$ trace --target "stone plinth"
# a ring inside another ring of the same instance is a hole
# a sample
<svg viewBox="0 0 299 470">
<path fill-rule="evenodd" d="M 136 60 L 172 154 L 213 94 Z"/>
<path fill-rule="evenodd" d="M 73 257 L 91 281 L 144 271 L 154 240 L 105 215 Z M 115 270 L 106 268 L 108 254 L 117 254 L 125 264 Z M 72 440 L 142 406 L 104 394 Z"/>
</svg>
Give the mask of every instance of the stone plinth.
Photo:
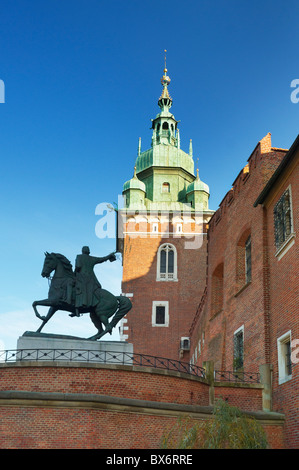
<svg viewBox="0 0 299 470">
<path fill-rule="evenodd" d="M 120 364 L 124 364 L 129 365 L 133 363 L 133 344 L 120 341 L 93 341 L 71 336 L 48 334 L 30 332 L 26 332 L 18 339 L 17 346 L 17 360 L 20 361 L 26 360 L 55 361 L 94 362 Z"/>
</svg>

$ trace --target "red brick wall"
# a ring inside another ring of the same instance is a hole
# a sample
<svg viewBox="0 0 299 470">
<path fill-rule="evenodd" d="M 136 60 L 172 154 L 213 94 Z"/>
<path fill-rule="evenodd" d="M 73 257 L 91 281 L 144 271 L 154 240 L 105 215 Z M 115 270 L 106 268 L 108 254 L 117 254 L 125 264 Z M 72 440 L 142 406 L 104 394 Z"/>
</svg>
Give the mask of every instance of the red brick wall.
<svg viewBox="0 0 299 470">
<path fill-rule="evenodd" d="M 236 330 L 244 325 L 244 370 L 250 372 L 258 372 L 259 365 L 269 362 L 268 333 L 268 299 L 265 287 L 267 280 L 266 260 L 264 258 L 265 247 L 263 210 L 260 206 L 255 209 L 254 202 L 286 152 L 271 147 L 271 137 L 269 133 L 257 146 L 248 160 L 248 165 L 241 171 L 233 184 L 232 190 L 227 193 L 209 224 L 208 239 L 208 260 L 207 297 L 196 324 L 192 329 L 192 350 L 189 357 L 193 356 L 199 340 L 201 340 L 201 354 L 196 356 L 198 364 L 208 360 L 214 361 L 215 369 L 233 370 L 233 337 Z M 252 253 L 252 278 L 250 284 L 245 284 L 245 277 L 240 276 L 240 246 L 251 233 Z M 213 274 L 223 262 L 223 306 L 217 313 L 213 308 Z"/>
<path fill-rule="evenodd" d="M 0 448 L 5 449 L 131 449 L 161 449 L 161 441 L 165 432 L 173 428 L 178 422 L 177 418 L 172 416 L 156 416 L 88 409 L 76 409 L 35 406 L 27 407 L 6 406 L 0 408 L 1 417 L 0 428 Z M 282 426 L 268 424 L 264 426 L 270 448 L 275 449 L 284 449 L 283 431 Z M 192 421 L 197 422 L 193 417 Z"/>
<path fill-rule="evenodd" d="M 254 203 L 287 151 L 271 147 L 270 136 L 266 136 L 250 157 L 248 167 L 238 175 L 232 189 L 224 198 L 219 209 L 210 222 L 208 237 L 208 262 L 207 297 L 202 306 L 196 322 L 191 329 L 192 343 L 191 357 L 195 357 L 194 353 L 200 339 L 205 335 L 205 344 L 201 343 L 201 354 L 196 358 L 199 365 L 206 360 L 213 360 L 217 369 L 233 370 L 233 333 L 244 324 L 244 371 L 257 372 L 260 364 L 269 363 L 273 365 L 273 411 L 283 412 L 286 416 L 286 446 L 295 448 L 299 448 L 299 391 L 298 364 L 293 364 L 291 380 L 280 385 L 278 381 L 278 361 L 277 338 L 291 330 L 292 340 L 299 339 L 298 280 L 298 243 L 295 236 L 295 243 L 281 259 L 275 256 L 274 227 L 273 210 L 276 203 L 287 187 L 291 184 L 293 209 L 294 232 L 298 234 L 298 176 L 298 165 L 294 159 L 275 183 L 264 204 L 254 207 Z M 252 282 L 247 285 L 240 286 L 238 243 L 251 232 L 252 246 Z M 212 304 L 212 275 L 216 267 L 224 262 L 224 277 L 223 310 L 213 315 Z"/>
<path fill-rule="evenodd" d="M 1 415 L 0 432 L 0 449 L 36 449 L 40 448 L 45 449 L 158 449 L 165 430 L 175 425 L 178 419 L 174 417 L 152 416 L 120 412 L 86 409 L 48 408 L 42 407 L 6 407 L 0 408 Z"/>
<path fill-rule="evenodd" d="M 215 388 L 215 400 L 220 399 L 227 401 L 229 405 L 237 407 L 245 411 L 262 410 L 262 395 L 260 389 L 250 388 L 246 388 L 235 386 L 219 386 Z"/>
<path fill-rule="evenodd" d="M 270 281 L 269 306 L 271 314 L 270 331 L 271 346 L 270 351 L 270 360 L 273 365 L 273 407 L 274 411 L 286 413 L 286 428 L 288 445 L 295 448 L 299 448 L 299 418 L 298 414 L 299 406 L 299 364 L 293 363 L 292 368 L 292 379 L 279 385 L 278 368 L 278 362 L 277 339 L 291 330 L 291 340 L 299 339 L 299 306 L 298 271 L 298 241 L 296 235 L 294 239 L 295 243 L 280 259 L 275 255 L 277 250 L 275 245 L 274 232 L 274 219 L 273 214 L 274 206 L 286 189 L 290 186 L 292 195 L 293 230 L 298 235 L 299 229 L 298 221 L 299 217 L 299 189 L 298 185 L 299 177 L 298 164 L 295 159 L 282 177 L 273 188 L 268 197 L 265 206 L 265 213 L 267 226 L 269 271 Z M 296 358 L 299 359 L 299 353 Z"/>
<path fill-rule="evenodd" d="M 94 394 L 136 399 L 141 399 L 159 402 L 165 402 L 185 404 L 199 404 L 206 407 L 209 403 L 208 387 L 197 380 L 184 379 L 171 376 L 138 371 L 138 374 L 120 367 L 116 370 L 111 368 L 65 367 L 57 366 L 27 367 L 10 367 L 1 369 L 0 391 L 15 390 L 22 391 L 45 392 L 78 393 Z"/>
<path fill-rule="evenodd" d="M 124 241 L 123 264 L 123 274 L 122 291 L 126 294 L 134 294 L 131 299 L 133 307 L 127 317 L 127 341 L 134 344 L 134 352 L 189 361 L 189 354 L 185 351 L 184 356 L 180 356 L 180 337 L 189 337 L 189 330 L 199 298 L 205 286 L 206 268 L 206 235 L 203 235 L 202 247 L 195 249 L 185 249 L 185 243 L 191 240 L 183 237 L 156 237 L 148 236 L 148 238 L 137 237 L 133 238 L 126 235 Z M 177 248 L 178 281 L 157 281 L 157 253 L 159 246 L 165 243 L 171 243 Z M 152 301 L 169 301 L 169 327 L 152 326 Z"/>
<path fill-rule="evenodd" d="M 145 372 L 141 369 L 122 366 L 112 368 L 93 366 L 50 364 L 24 364 L 16 366 L 2 365 L 0 385 L 0 448 L 53 448 L 60 449 L 73 448 L 128 449 L 160 449 L 163 434 L 178 422 L 179 411 L 170 411 L 166 409 L 167 404 L 193 405 L 206 406 L 208 402 L 208 385 L 198 380 L 163 372 L 159 373 L 149 370 Z M 233 403 L 245 408 L 248 403 L 259 407 L 261 403 L 261 389 L 221 388 L 222 392 Z M 281 425 L 273 426 L 269 423 L 264 425 L 271 447 L 282 448 L 283 444 Z M 4 399 L 2 392 L 9 391 L 18 391 L 47 393 L 47 396 L 41 395 L 17 399 L 16 396 Z M 135 409 L 120 404 L 121 397 L 145 400 L 144 404 Z M 110 406 L 106 403 L 101 406 L 92 402 L 92 397 L 102 395 L 110 398 Z M 196 418 L 196 409 L 192 407 L 192 420 L 210 418 L 211 414 L 202 410 Z M 148 400 L 157 402 L 160 406 L 159 410 L 153 411 L 145 405 Z M 188 416 L 188 412 L 184 412 L 181 416 Z M 72 394 L 70 399 L 66 399 L 68 394 Z M 60 399 L 55 393 L 61 393 Z"/>
</svg>

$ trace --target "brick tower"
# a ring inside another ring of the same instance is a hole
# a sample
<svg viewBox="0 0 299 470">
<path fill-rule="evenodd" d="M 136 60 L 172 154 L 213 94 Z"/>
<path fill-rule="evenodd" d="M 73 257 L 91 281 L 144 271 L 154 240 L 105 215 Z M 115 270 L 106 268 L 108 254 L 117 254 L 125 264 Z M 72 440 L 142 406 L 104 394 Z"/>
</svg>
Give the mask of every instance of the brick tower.
<svg viewBox="0 0 299 470">
<path fill-rule="evenodd" d="M 158 102 L 160 111 L 152 122 L 152 141 L 149 150 L 142 151 L 140 138 L 133 178 L 126 182 L 123 187 L 124 207 L 118 214 L 118 226 L 119 250 L 122 254 L 123 264 L 122 293 L 131 298 L 133 307 L 121 325 L 121 338 L 134 344 L 134 352 L 189 361 L 189 329 L 205 286 L 206 268 L 206 240 L 207 224 L 213 213 L 208 207 L 209 187 L 199 179 L 198 170 L 195 177 L 192 144 L 190 139 L 189 154 L 180 149 L 180 138 L 178 122 L 170 111 L 172 101 L 168 89 L 170 81 L 167 72 L 165 60 L 164 74 L 161 80 L 163 90 Z"/>
</svg>

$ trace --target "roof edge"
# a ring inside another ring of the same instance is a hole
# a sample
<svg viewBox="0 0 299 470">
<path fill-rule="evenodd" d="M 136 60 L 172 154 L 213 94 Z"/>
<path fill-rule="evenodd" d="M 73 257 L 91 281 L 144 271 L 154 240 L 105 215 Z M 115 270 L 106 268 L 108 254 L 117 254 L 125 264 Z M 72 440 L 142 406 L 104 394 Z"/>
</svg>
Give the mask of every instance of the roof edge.
<svg viewBox="0 0 299 470">
<path fill-rule="evenodd" d="M 269 193 L 272 188 L 273 184 L 277 181 L 280 176 L 289 163 L 291 162 L 295 155 L 295 151 L 299 148 L 299 135 L 298 133 L 297 137 L 281 162 L 277 168 L 272 176 L 266 184 L 265 186 L 254 203 L 254 207 L 257 207 L 257 205 L 262 204 L 265 200 Z"/>
</svg>

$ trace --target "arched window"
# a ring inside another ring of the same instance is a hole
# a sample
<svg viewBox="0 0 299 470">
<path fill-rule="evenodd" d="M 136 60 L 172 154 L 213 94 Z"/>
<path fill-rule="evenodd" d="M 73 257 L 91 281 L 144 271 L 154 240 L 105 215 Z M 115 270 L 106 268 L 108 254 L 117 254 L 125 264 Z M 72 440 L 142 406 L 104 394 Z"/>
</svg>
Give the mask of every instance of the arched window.
<svg viewBox="0 0 299 470">
<path fill-rule="evenodd" d="M 159 247 L 157 259 L 157 281 L 177 281 L 177 252 L 175 247 L 171 244 L 164 244 Z"/>
<path fill-rule="evenodd" d="M 169 128 L 168 123 L 166 122 L 164 122 L 162 126 L 163 131 L 164 130 L 168 130 Z"/>
<path fill-rule="evenodd" d="M 236 262 L 236 287 L 238 291 L 251 282 L 252 276 L 252 242 L 251 238 L 250 229 L 246 229 L 243 233 L 239 238 L 237 243 Z"/>
<path fill-rule="evenodd" d="M 168 182 L 164 182 L 162 185 L 162 193 L 169 193 L 170 191 L 170 184 Z"/>
</svg>

